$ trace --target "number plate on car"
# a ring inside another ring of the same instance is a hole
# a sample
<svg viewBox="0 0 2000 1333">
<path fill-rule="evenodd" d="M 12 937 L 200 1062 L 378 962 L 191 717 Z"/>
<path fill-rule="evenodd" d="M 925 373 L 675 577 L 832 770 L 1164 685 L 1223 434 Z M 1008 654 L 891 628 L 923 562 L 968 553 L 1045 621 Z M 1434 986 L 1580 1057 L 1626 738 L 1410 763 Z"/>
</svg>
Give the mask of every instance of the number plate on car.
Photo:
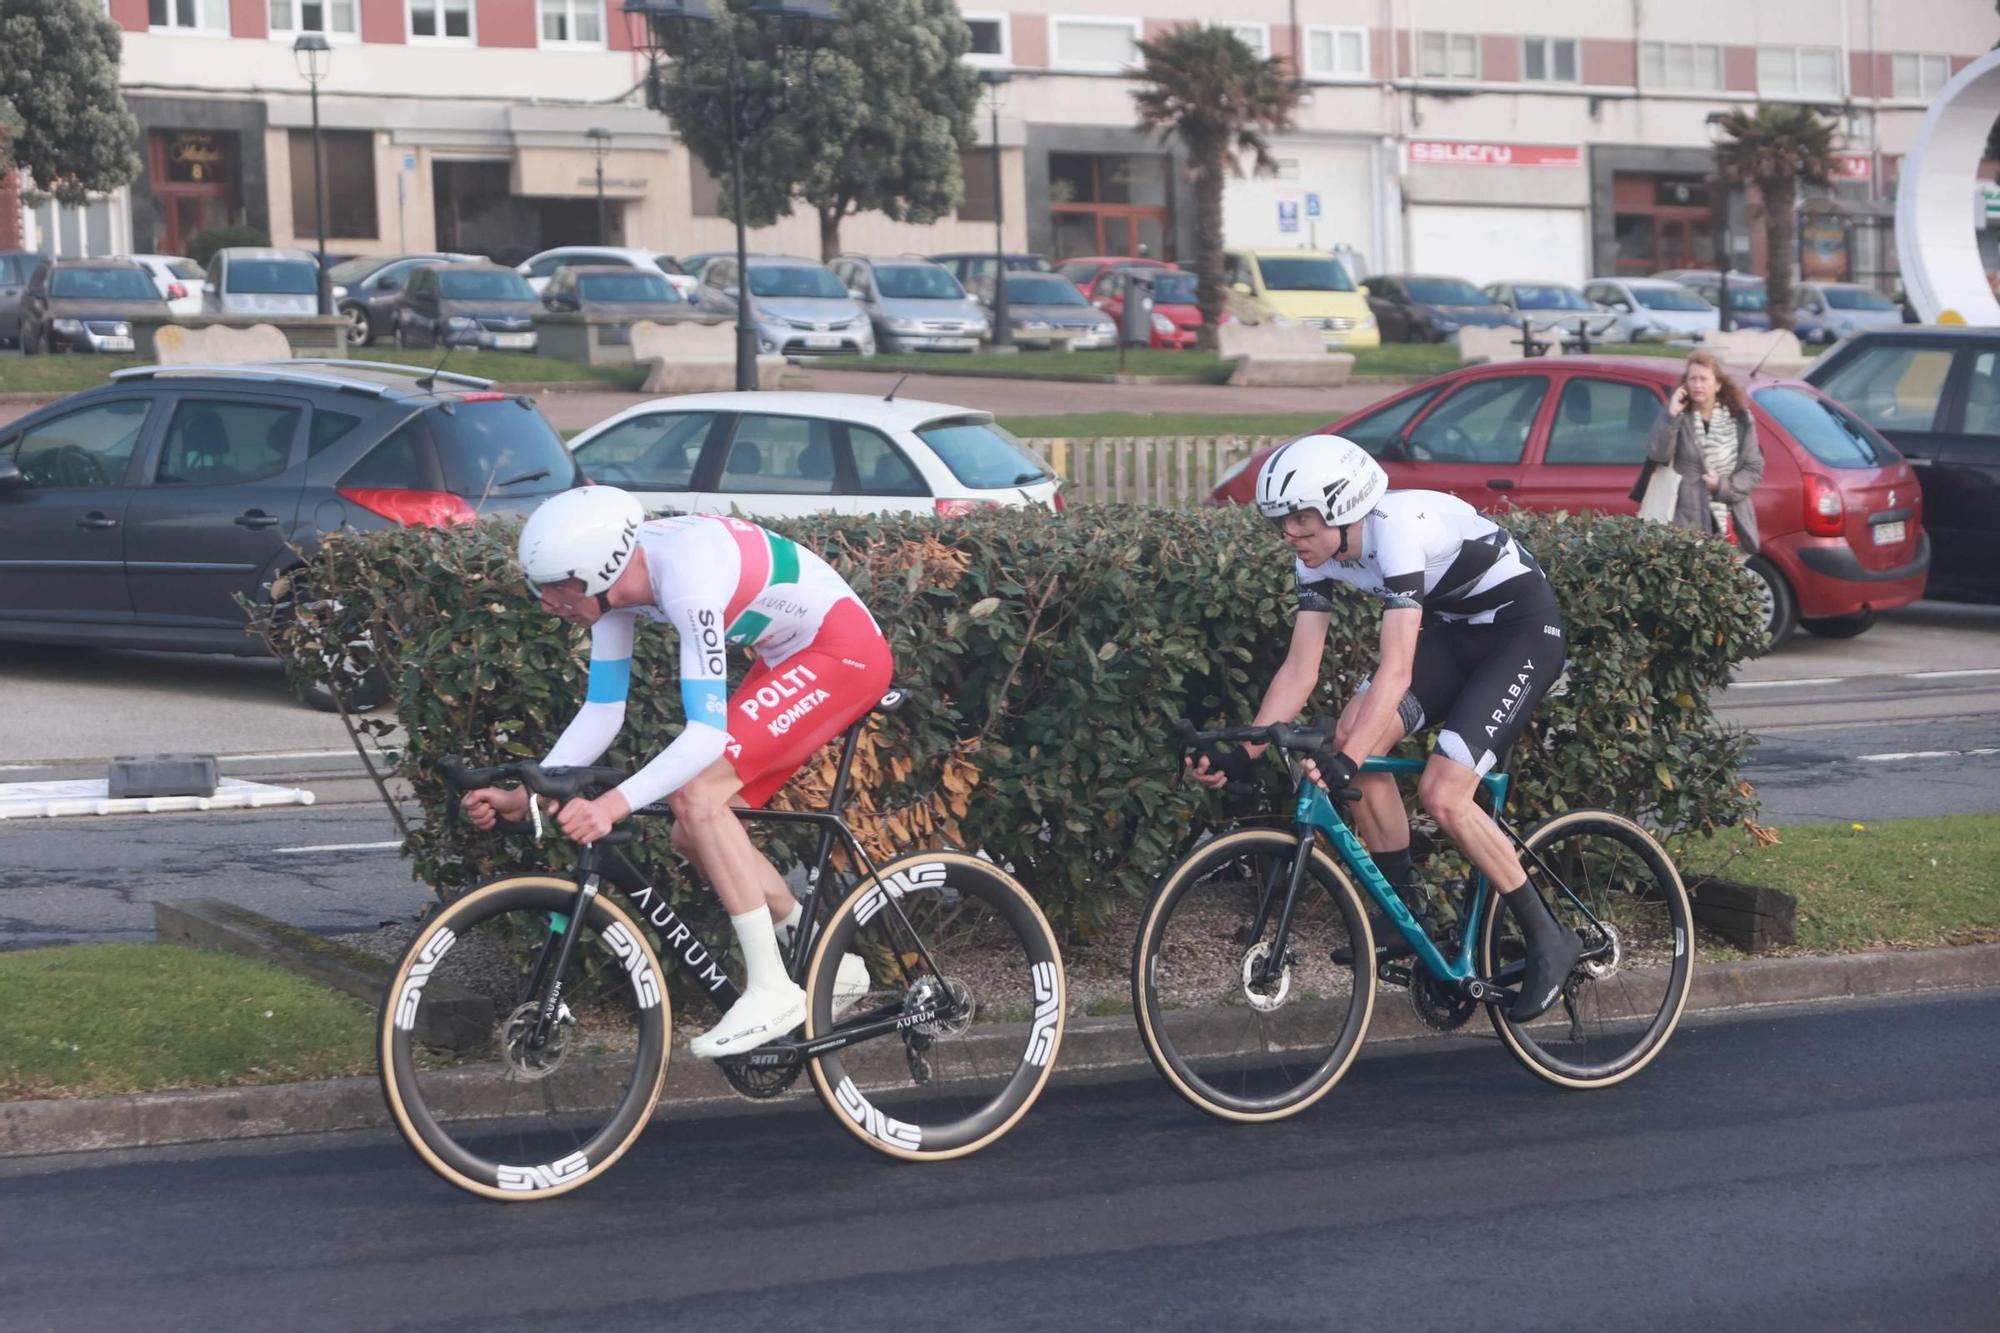
<svg viewBox="0 0 2000 1333">
<path fill-rule="evenodd" d="M 1905 541 L 1906 531 L 1905 521 L 1899 520 L 1875 525 L 1873 529 L 1873 542 L 1877 545 L 1892 545 Z"/>
<path fill-rule="evenodd" d="M 493 338 L 494 347 L 504 349 L 520 349 L 533 346 L 535 341 L 535 335 L 527 333 L 515 333 L 511 334 L 495 334 Z"/>
<path fill-rule="evenodd" d="M 117 336 L 109 336 L 99 339 L 103 351 L 134 351 L 134 341 L 131 337 Z"/>
</svg>

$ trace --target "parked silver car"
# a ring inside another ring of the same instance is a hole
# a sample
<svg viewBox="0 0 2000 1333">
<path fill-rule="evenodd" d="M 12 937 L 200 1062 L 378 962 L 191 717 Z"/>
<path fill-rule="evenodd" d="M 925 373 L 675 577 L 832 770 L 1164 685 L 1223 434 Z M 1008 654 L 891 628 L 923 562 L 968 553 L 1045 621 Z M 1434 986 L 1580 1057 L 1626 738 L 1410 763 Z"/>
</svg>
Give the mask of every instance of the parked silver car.
<svg viewBox="0 0 2000 1333">
<path fill-rule="evenodd" d="M 949 351 L 975 352 L 990 332 L 989 319 L 949 270 L 928 260 L 914 257 L 874 258 L 855 256 L 833 260 L 832 270 L 870 317 L 879 347 L 884 352 Z"/>
<path fill-rule="evenodd" d="M 1625 340 L 1662 342 L 1680 339 L 1696 339 L 1719 329 L 1719 312 L 1696 293 L 1674 282 L 1661 279 L 1616 277 L 1593 279 L 1584 286 L 1584 297 L 1612 312 Z"/>
<path fill-rule="evenodd" d="M 318 312 L 318 268 L 314 257 L 305 251 L 262 247 L 230 247 L 217 250 L 207 265 L 202 311 L 209 314 L 312 315 Z"/>
<path fill-rule="evenodd" d="M 1793 331 L 1802 344 L 1824 343 L 1829 345 L 1866 329 L 1900 327 L 1903 313 L 1897 303 L 1863 284 L 1838 282 L 1801 283 L 1795 290 Z"/>
<path fill-rule="evenodd" d="M 761 352 L 787 355 L 854 354 L 872 357 L 877 349 L 873 329 L 868 316 L 826 265 L 805 259 L 777 256 L 753 256 L 748 259 L 748 298 Z M 733 255 L 713 259 L 703 268 L 700 304 L 707 311 L 732 311 L 742 287 Z"/>
<path fill-rule="evenodd" d="M 1073 282 L 1055 273 L 1009 271 L 1006 275 L 1008 312 L 1013 339 L 1018 346 L 1054 350 L 1087 350 L 1117 346 L 1117 328 L 1111 319 L 1087 300 Z M 991 306 L 992 280 L 990 275 L 974 280 L 974 289 L 982 303 Z"/>
<path fill-rule="evenodd" d="M 1557 330 L 1566 345 L 1579 342 L 1579 330 L 1587 331 L 1591 342 L 1628 341 L 1614 314 L 1590 301 L 1578 289 L 1559 282 L 1492 282 L 1484 288 L 1486 294 L 1509 309 L 1517 320 L 1527 318 L 1538 331 Z"/>
</svg>

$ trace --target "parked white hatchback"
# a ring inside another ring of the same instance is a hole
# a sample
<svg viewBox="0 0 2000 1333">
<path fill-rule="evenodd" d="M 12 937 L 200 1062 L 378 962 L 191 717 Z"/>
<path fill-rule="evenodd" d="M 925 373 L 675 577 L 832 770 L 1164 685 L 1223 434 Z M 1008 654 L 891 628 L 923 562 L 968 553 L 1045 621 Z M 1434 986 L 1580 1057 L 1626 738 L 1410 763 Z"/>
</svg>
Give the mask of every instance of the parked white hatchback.
<svg viewBox="0 0 2000 1333">
<path fill-rule="evenodd" d="M 207 285 L 203 269 L 185 257 L 151 254 L 134 254 L 125 257 L 137 263 L 146 271 L 175 316 L 201 313 Z"/>
<path fill-rule="evenodd" d="M 649 509 L 778 518 L 828 511 L 845 514 L 915 512 L 952 516 L 983 507 L 1036 505 L 1062 511 L 1061 480 L 986 412 L 928 402 L 851 394 L 800 392 L 736 392 L 662 397 L 628 409 L 580 433 L 570 444 L 587 477 L 637 493 Z"/>
</svg>

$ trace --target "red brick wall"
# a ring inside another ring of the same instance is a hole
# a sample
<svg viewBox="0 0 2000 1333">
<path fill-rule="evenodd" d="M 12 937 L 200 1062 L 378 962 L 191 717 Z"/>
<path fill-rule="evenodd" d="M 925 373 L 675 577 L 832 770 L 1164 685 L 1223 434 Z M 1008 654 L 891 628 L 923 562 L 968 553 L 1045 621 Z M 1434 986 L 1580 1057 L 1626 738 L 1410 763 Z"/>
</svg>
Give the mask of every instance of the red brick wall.
<svg viewBox="0 0 2000 1333">
<path fill-rule="evenodd" d="M 1585 85 L 1629 87 L 1635 85 L 1637 78 L 1637 45 L 1629 41 L 1583 39 L 1580 43 L 1581 80 Z"/>
<path fill-rule="evenodd" d="M 1018 14 L 1011 15 L 1011 35 L 1013 64 L 1023 68 L 1046 68 L 1049 63 L 1049 38 L 1047 20 L 1042 14 Z"/>
<path fill-rule="evenodd" d="M 618 0 L 606 0 L 604 22 L 609 49 L 622 51 L 632 49 L 632 21 L 622 10 Z M 634 69 L 643 69 L 642 61 Z"/>
<path fill-rule="evenodd" d="M 109 14 L 125 31 L 146 32 L 149 26 L 149 0 L 109 0 Z"/>
<path fill-rule="evenodd" d="M 1727 91 L 1755 93 L 1757 86 L 1757 52 L 1755 46 L 1724 46 L 1723 51 L 1724 75 L 1724 86 Z"/>
<path fill-rule="evenodd" d="M 477 0 L 475 32 L 480 45 L 486 47 L 532 48 L 538 46 L 538 20 L 536 0 Z"/>
<path fill-rule="evenodd" d="M 269 6 L 262 0 L 229 0 L 230 26 L 232 35 L 239 38 L 264 38 L 269 36 Z"/>
<path fill-rule="evenodd" d="M 0 175 L 0 250 L 17 250 L 22 248 L 22 237 L 18 180 L 18 174 L 11 170 Z"/>
<path fill-rule="evenodd" d="M 407 41 L 406 11 L 403 0 L 361 0 L 361 34 L 364 42 L 401 44 Z"/>
<path fill-rule="evenodd" d="M 1479 39 L 1481 52 L 1479 76 L 1483 81 L 1504 82 L 1520 81 L 1522 65 L 1520 37 L 1511 35 L 1482 34 Z"/>
</svg>

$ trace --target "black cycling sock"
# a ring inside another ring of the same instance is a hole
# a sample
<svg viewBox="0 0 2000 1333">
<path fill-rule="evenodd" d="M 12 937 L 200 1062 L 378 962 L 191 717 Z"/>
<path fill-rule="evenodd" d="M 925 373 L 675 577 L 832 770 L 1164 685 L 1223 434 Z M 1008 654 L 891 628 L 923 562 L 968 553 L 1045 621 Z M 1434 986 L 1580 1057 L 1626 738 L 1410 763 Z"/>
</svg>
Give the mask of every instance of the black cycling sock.
<svg viewBox="0 0 2000 1333">
<path fill-rule="evenodd" d="M 1413 870 L 1410 849 L 1406 846 L 1395 851 L 1372 853 L 1372 859 L 1390 885 L 1404 901 L 1410 907 L 1410 893 Z"/>
</svg>

